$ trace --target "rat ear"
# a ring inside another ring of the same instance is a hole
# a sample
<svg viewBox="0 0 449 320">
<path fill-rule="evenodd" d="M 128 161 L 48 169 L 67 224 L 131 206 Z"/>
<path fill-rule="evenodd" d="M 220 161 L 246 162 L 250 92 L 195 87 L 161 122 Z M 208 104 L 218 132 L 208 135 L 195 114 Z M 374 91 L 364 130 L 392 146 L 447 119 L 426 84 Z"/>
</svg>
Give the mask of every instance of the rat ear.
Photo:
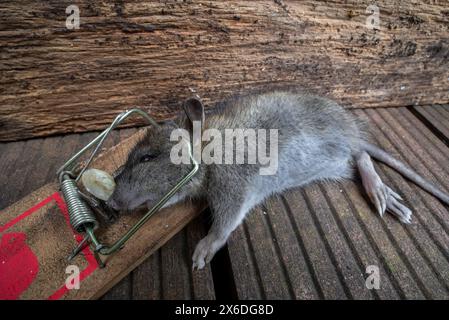
<svg viewBox="0 0 449 320">
<path fill-rule="evenodd" d="M 198 98 L 193 97 L 188 99 L 184 102 L 182 106 L 186 115 L 187 119 L 185 119 L 185 120 L 190 123 L 187 123 L 187 127 L 190 131 L 193 127 L 193 123 L 196 121 L 200 122 L 201 126 L 201 131 L 203 128 L 205 117 L 204 107 L 202 103 Z"/>
<path fill-rule="evenodd" d="M 188 130 L 190 134 L 192 141 L 193 151 L 193 155 L 196 159 L 200 159 L 202 134 L 204 127 L 205 114 L 203 105 L 199 98 L 193 97 L 188 99 L 184 102 L 182 106 L 185 114 L 181 116 L 181 120 L 182 126 Z M 199 158 L 198 155 L 198 150 L 199 152 Z M 198 125 L 200 126 L 198 129 Z"/>
</svg>

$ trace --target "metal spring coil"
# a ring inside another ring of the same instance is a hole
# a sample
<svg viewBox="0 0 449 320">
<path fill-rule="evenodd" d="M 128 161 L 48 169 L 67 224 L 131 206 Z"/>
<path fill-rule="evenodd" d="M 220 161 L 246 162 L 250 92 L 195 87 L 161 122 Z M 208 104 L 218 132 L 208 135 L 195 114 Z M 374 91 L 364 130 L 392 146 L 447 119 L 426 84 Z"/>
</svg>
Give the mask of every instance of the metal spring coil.
<svg viewBox="0 0 449 320">
<path fill-rule="evenodd" d="M 78 232 L 85 232 L 85 227 L 89 226 L 95 229 L 99 225 L 92 211 L 87 205 L 80 197 L 77 186 L 75 180 L 68 178 L 64 178 L 61 184 L 61 190 L 67 206 L 71 224 L 74 229 Z"/>
</svg>

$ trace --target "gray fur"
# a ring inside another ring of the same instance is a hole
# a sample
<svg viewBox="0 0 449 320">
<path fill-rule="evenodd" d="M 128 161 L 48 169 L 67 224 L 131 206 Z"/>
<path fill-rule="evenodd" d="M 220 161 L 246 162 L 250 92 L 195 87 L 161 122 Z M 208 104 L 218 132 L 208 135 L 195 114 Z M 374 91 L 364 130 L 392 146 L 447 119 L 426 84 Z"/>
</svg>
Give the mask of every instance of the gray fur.
<svg viewBox="0 0 449 320">
<path fill-rule="evenodd" d="M 409 222 L 411 213 L 405 206 L 399 207 L 398 201 L 400 197 L 380 181 L 372 166 L 369 155 L 364 151 L 365 140 L 362 127 L 356 118 L 333 101 L 313 95 L 296 93 L 289 91 L 273 91 L 230 99 L 220 104 L 211 112 L 205 115 L 200 113 L 183 115 L 179 118 L 177 123 L 171 122 L 164 125 L 159 129 L 150 129 L 146 136 L 131 152 L 123 171 L 116 177 L 117 187 L 108 204 L 120 210 L 131 210 L 144 203 L 150 207 L 182 177 L 190 170 L 189 166 L 172 164 L 169 157 L 171 147 L 177 142 L 169 142 L 170 132 L 177 127 L 190 128 L 189 123 L 194 116 L 204 118 L 203 128 L 216 128 L 222 132 L 227 128 L 279 129 L 279 162 L 277 174 L 272 176 L 259 176 L 259 164 L 231 165 L 201 164 L 198 173 L 187 186 L 178 193 L 172 203 L 188 198 L 206 197 L 213 214 L 213 222 L 208 235 L 199 242 L 193 256 L 193 267 L 201 268 L 211 260 L 217 250 L 224 245 L 231 232 L 240 224 L 248 212 L 267 197 L 293 187 L 302 186 L 315 181 L 344 179 L 352 177 L 354 164 L 359 168 L 367 192 L 380 214 L 388 209 L 405 222 Z M 150 154 L 152 159 L 144 163 L 138 163 L 144 154 Z"/>
</svg>

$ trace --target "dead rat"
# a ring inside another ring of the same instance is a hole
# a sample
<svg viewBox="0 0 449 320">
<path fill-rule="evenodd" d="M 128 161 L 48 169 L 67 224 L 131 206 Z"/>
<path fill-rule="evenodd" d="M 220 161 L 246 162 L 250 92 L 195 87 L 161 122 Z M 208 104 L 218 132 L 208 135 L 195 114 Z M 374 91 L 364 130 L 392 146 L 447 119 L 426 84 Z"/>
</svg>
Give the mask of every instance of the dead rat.
<svg viewBox="0 0 449 320">
<path fill-rule="evenodd" d="M 411 210 L 402 204 L 400 195 L 383 183 L 373 167 L 371 156 L 388 165 L 448 205 L 449 196 L 438 189 L 384 151 L 369 143 L 363 132 L 361 123 L 350 113 L 333 101 L 318 96 L 287 91 L 273 91 L 237 97 L 223 102 L 206 115 L 201 100 L 194 98 L 188 99 L 183 105 L 184 111 L 177 120 L 168 122 L 158 128 L 150 128 L 145 136 L 130 152 L 128 159 L 116 177 L 116 189 L 107 204 L 116 210 L 130 211 L 145 203 L 149 208 L 157 201 L 190 170 L 191 165 L 173 163 L 173 149 L 181 143 L 170 138 L 175 129 L 184 128 L 195 145 L 201 144 L 201 137 L 195 139 L 194 127 L 197 123 L 203 133 L 211 129 L 224 135 L 231 129 L 276 130 L 277 134 L 266 139 L 269 147 L 276 146 L 276 170 L 271 174 L 261 174 L 261 169 L 268 167 L 257 161 L 253 163 L 201 162 L 198 174 L 170 200 L 169 205 L 190 198 L 206 198 L 213 214 L 213 222 L 207 236 L 198 243 L 193 255 L 193 267 L 201 269 L 226 242 L 230 234 L 242 221 L 248 212 L 267 197 L 293 187 L 303 186 L 314 181 L 337 180 L 353 177 L 353 168 L 357 168 L 367 195 L 381 216 L 387 211 L 405 223 L 411 222 Z M 237 143 L 231 148 L 236 154 L 243 149 L 250 149 L 255 146 L 251 142 Z M 225 146 L 213 150 L 212 157 L 225 158 L 219 151 L 226 151 Z M 250 153 L 244 150 L 243 154 L 247 159 Z"/>
</svg>

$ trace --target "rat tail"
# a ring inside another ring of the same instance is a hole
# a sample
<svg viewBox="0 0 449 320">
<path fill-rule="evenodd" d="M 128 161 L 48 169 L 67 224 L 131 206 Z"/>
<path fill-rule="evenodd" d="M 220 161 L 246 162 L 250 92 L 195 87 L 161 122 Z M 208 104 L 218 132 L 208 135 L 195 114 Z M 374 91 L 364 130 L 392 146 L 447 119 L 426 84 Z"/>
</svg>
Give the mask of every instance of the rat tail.
<svg viewBox="0 0 449 320">
<path fill-rule="evenodd" d="M 366 151 L 370 156 L 384 163 L 398 172 L 425 190 L 439 199 L 446 204 L 449 205 L 449 194 L 444 192 L 439 189 L 434 185 L 409 168 L 402 162 L 396 159 L 389 154 L 387 152 L 376 146 L 367 142 L 362 142 L 361 145 L 362 149 Z"/>
</svg>

